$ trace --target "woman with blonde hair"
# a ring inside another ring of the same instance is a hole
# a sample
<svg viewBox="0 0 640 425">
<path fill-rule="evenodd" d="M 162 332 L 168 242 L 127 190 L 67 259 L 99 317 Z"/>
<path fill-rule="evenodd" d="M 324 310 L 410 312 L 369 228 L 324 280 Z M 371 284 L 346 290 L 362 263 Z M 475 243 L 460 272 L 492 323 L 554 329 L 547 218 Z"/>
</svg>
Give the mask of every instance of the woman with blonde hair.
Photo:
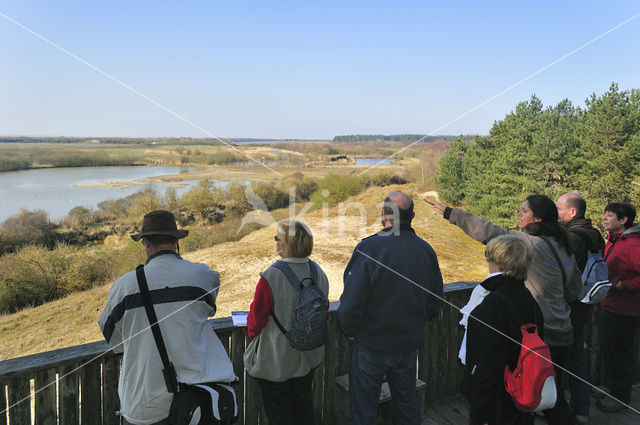
<svg viewBox="0 0 640 425">
<path fill-rule="evenodd" d="M 510 395 L 505 390 L 504 377 L 505 365 L 509 365 L 511 371 L 515 368 L 521 347 L 514 341 L 521 341 L 522 337 L 520 330 L 522 325 L 531 323 L 536 325 L 542 338 L 544 324 L 541 310 L 524 283 L 534 252 L 526 242 L 512 235 L 503 235 L 493 239 L 486 245 L 485 254 L 490 275 L 480 284 L 489 294 L 470 312 L 467 328 L 466 356 L 464 388 L 470 403 L 470 424 L 515 424 L 522 425 L 534 423 L 534 417 L 516 409 Z"/>
<path fill-rule="evenodd" d="M 285 270 L 291 271 L 302 285 L 317 285 L 327 300 L 329 287 L 326 275 L 319 266 L 308 258 L 313 248 L 313 237 L 309 228 L 302 222 L 291 220 L 278 222 L 275 238 L 276 252 L 282 259 L 277 261 L 261 273 L 247 320 L 248 335 L 251 342 L 245 353 L 244 362 L 248 374 L 257 379 L 260 385 L 262 402 L 266 412 L 269 424 L 287 425 L 300 424 L 313 424 L 313 414 L 311 389 L 312 385 L 313 371 L 320 363 L 324 354 L 324 346 L 308 351 L 301 351 L 292 347 L 283 331 L 291 329 L 298 290 L 287 276 Z"/>
</svg>

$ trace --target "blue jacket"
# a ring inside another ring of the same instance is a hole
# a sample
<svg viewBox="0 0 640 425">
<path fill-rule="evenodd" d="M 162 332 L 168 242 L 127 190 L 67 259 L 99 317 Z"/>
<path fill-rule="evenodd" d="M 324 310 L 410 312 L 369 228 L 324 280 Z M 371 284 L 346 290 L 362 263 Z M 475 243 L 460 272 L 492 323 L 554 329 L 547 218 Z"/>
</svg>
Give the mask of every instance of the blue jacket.
<svg viewBox="0 0 640 425">
<path fill-rule="evenodd" d="M 443 282 L 436 255 L 431 246 L 417 235 L 409 226 L 402 226 L 397 235 L 387 228 L 361 241 L 356 247 L 344 273 L 344 288 L 338 313 L 338 319 L 341 330 L 348 337 L 354 337 L 360 345 L 373 351 L 392 353 L 408 353 L 418 348 L 424 337 L 424 326 L 428 320 L 437 315 L 442 306 Z"/>
</svg>

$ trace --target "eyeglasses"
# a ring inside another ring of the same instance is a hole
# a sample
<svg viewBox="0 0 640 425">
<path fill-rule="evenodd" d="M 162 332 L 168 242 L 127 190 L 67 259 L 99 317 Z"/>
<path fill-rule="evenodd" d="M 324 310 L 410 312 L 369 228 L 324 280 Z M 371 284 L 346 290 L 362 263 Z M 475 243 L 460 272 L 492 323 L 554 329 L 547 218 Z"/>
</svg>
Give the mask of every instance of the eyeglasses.
<svg viewBox="0 0 640 425">
<path fill-rule="evenodd" d="M 281 241 L 281 238 L 280 237 L 276 235 L 275 237 L 274 235 L 274 241 L 279 242 Z"/>
</svg>

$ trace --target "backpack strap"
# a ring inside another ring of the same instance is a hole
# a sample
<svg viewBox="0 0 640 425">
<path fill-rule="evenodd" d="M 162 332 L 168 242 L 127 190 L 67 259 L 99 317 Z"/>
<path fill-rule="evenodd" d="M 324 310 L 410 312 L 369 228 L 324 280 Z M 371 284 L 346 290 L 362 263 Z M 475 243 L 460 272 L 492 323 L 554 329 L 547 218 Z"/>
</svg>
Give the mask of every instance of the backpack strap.
<svg viewBox="0 0 640 425">
<path fill-rule="evenodd" d="M 561 272 L 563 285 L 563 291 L 566 286 L 566 282 L 567 280 L 565 271 L 564 266 L 556 250 L 551 243 L 546 237 L 541 237 L 541 238 L 550 249 L 552 252 L 554 257 L 557 262 Z"/>
<path fill-rule="evenodd" d="M 303 284 L 286 261 L 282 260 L 278 260 L 271 266 L 280 270 L 285 276 L 296 291 L 300 291 L 304 288 Z M 310 269 L 310 273 L 311 277 L 303 279 L 303 281 L 309 279 L 312 281 L 311 285 L 315 285 L 317 281 L 318 272 L 316 263 L 309 259 L 308 261 Z M 274 322 L 281 332 L 286 336 L 288 332 L 283 326 L 276 316 L 274 310 L 269 313 L 273 318 Z"/>
<path fill-rule="evenodd" d="M 575 229 L 568 229 L 568 231 L 573 233 L 579 236 L 583 241 L 588 252 L 595 252 L 598 250 L 592 250 L 590 247 L 592 243 L 590 238 L 586 231 L 585 231 L 581 229 L 577 229 L 573 228 Z"/>
<path fill-rule="evenodd" d="M 163 373 L 168 392 L 175 393 L 178 391 L 177 376 L 174 366 L 169 360 L 167 352 L 157 318 L 148 287 L 143 264 L 136 267 L 136 274 L 138 285 L 142 298 L 147 316 L 160 357 L 164 368 Z"/>
<path fill-rule="evenodd" d="M 302 283 L 287 262 L 282 260 L 278 260 L 271 266 L 280 270 L 285 276 L 291 285 L 299 292 L 303 287 Z"/>
</svg>

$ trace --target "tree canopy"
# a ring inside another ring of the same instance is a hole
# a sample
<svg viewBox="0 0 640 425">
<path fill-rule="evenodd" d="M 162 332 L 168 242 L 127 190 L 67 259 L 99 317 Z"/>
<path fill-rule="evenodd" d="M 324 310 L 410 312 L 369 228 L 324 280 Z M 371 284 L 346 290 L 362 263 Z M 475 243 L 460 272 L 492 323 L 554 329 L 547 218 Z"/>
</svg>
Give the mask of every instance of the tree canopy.
<svg viewBox="0 0 640 425">
<path fill-rule="evenodd" d="M 613 83 L 607 92 L 599 96 L 594 93 L 586 100 L 584 108 L 575 108 L 567 98 L 556 105 L 544 108 L 541 100 L 534 95 L 527 101 L 519 103 L 503 120 L 495 122 L 488 136 L 477 138 L 475 143 L 469 146 L 460 140 L 455 141 L 441 160 L 437 182 L 438 190 L 443 199 L 458 205 L 465 205 L 471 212 L 507 227 L 515 224 L 515 213 L 527 195 L 535 193 L 544 194 L 554 199 L 568 191 L 579 191 L 587 201 L 588 210 L 596 225 L 607 203 L 615 201 L 628 201 L 640 207 L 640 90 L 620 91 L 617 84 Z"/>
</svg>

